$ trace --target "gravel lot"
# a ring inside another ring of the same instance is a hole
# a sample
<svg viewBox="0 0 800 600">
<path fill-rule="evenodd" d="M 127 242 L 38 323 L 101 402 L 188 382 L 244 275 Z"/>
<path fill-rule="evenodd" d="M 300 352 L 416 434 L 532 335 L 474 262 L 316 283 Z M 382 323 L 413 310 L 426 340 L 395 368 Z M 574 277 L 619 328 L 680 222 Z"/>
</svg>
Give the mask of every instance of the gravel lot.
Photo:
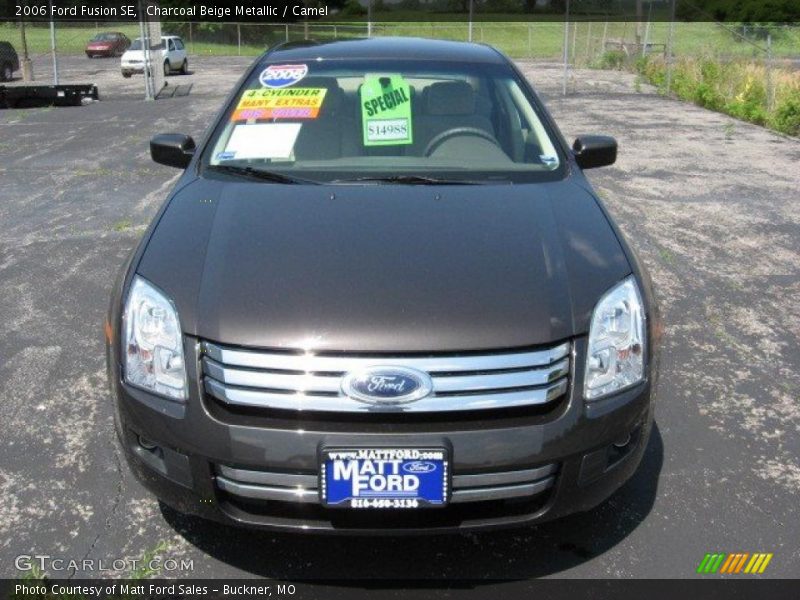
<svg viewBox="0 0 800 600">
<path fill-rule="evenodd" d="M 766 577 L 796 577 L 800 565 L 798 499 L 800 492 L 800 203 L 798 199 L 800 143 L 702 109 L 660 97 L 625 74 L 594 71 L 575 73 L 573 96 L 559 97 L 561 71 L 555 64 L 520 64 L 546 99 L 566 137 L 592 131 L 616 136 L 621 146 L 618 165 L 591 173 L 591 178 L 654 276 L 666 324 L 656 429 L 638 474 L 606 503 L 591 512 L 526 530 L 424 539 L 345 539 L 294 537 L 223 529 L 165 511 L 135 482 L 116 450 L 104 371 L 102 323 L 114 275 L 175 181 L 177 172 L 149 161 L 147 141 L 155 132 L 182 131 L 199 137 L 249 59 L 192 58 L 193 74 L 168 81 L 195 85 L 190 96 L 143 103 L 141 77 L 123 80 L 116 61 L 70 57 L 60 63 L 64 80 L 98 83 L 103 101 L 80 108 L 0 110 L 0 424 L 0 576 L 15 577 L 14 556 L 43 553 L 69 560 L 137 557 L 165 539 L 168 557 L 194 560 L 193 575 L 202 577 L 375 578 L 692 577 L 705 552 L 774 552 Z M 38 79 L 48 81 L 45 60 L 35 65 Z"/>
</svg>

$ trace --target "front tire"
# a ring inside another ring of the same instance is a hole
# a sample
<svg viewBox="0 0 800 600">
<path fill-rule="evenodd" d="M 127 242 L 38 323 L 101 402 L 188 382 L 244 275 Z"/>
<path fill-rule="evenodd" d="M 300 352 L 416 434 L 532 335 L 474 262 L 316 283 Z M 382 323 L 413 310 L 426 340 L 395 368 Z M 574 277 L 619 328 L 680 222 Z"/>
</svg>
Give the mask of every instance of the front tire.
<svg viewBox="0 0 800 600">
<path fill-rule="evenodd" d="M 169 62 L 168 60 L 164 62 L 164 66 L 163 70 L 164 74 L 165 77 L 171 74 L 171 67 Z"/>
<path fill-rule="evenodd" d="M 131 73 L 129 72 L 122 72 L 122 76 L 125 78 L 129 78 L 131 77 Z"/>
</svg>

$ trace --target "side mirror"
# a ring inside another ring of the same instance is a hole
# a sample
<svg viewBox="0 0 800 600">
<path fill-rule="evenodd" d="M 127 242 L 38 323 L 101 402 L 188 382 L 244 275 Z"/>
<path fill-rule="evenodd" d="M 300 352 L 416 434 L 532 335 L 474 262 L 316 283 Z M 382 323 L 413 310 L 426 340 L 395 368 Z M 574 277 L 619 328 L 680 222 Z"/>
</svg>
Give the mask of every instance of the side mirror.
<svg viewBox="0 0 800 600">
<path fill-rule="evenodd" d="M 617 155 L 617 143 L 614 137 L 593 135 L 584 135 L 577 138 L 573 145 L 573 151 L 577 164 L 583 169 L 587 169 L 611 165 L 615 163 Z"/>
<path fill-rule="evenodd" d="M 150 152 L 153 161 L 162 164 L 183 169 L 188 166 L 194 154 L 196 146 L 192 137 L 183 134 L 171 133 L 159 134 L 153 137 L 150 142 Z"/>
</svg>

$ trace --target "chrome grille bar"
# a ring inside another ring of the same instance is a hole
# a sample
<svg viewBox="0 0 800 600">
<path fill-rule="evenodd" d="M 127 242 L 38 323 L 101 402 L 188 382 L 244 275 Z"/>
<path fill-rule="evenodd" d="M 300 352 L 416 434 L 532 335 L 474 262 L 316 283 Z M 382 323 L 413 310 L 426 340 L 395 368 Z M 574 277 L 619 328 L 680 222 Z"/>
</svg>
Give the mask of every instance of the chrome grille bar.
<svg viewBox="0 0 800 600">
<path fill-rule="evenodd" d="M 338 393 L 341 382 L 341 376 L 310 374 L 299 375 L 273 372 L 246 370 L 226 367 L 206 357 L 203 361 L 203 370 L 207 375 L 221 383 L 245 387 L 308 393 Z M 463 392 L 541 386 L 567 375 L 569 368 L 569 359 L 564 359 L 559 362 L 544 368 L 520 371 L 470 375 L 442 376 L 432 376 L 435 392 Z"/>
<path fill-rule="evenodd" d="M 217 486 L 222 490 L 232 495 L 251 499 L 311 504 L 319 504 L 317 476 L 309 474 L 291 474 L 239 469 L 218 465 L 216 478 Z M 453 475 L 452 503 L 476 502 L 516 498 L 532 496 L 552 487 L 555 481 L 556 465 L 552 464 L 532 469 L 514 471 L 459 475 Z"/>
<path fill-rule="evenodd" d="M 246 484 L 230 480 L 223 476 L 217 476 L 216 479 L 218 487 L 223 490 L 234 495 L 246 498 L 265 500 L 272 500 L 301 503 L 317 503 L 319 502 L 317 489 L 307 489 L 300 487 L 275 487 L 259 485 Z"/>
<path fill-rule="evenodd" d="M 204 341 L 202 361 L 205 391 L 225 404 L 281 410 L 353 413 L 410 412 L 446 412 L 511 408 L 546 404 L 566 394 L 570 369 L 569 342 L 548 349 L 515 353 L 502 352 L 491 354 L 461 356 L 457 355 L 420 357 L 397 356 L 305 355 L 263 351 L 233 349 Z M 427 371 L 433 382 L 430 396 L 404 404 L 371 404 L 349 397 L 341 390 L 342 378 L 352 370 L 376 367 L 407 367 Z"/>
<path fill-rule="evenodd" d="M 555 478 L 551 476 L 543 480 L 528 484 L 497 487 L 481 488 L 472 488 L 460 490 L 454 490 L 451 499 L 451 503 L 475 502 L 516 498 L 532 496 L 552 487 Z"/>
<path fill-rule="evenodd" d="M 294 474 L 238 469 L 218 464 L 217 468 L 220 474 L 229 479 L 246 483 L 283 487 L 299 487 L 311 489 L 316 489 L 318 481 L 316 475 L 304 474 Z"/>
<path fill-rule="evenodd" d="M 418 357 L 381 356 L 365 357 L 278 353 L 265 351 L 232 349 L 210 342 L 204 342 L 202 346 L 204 354 L 227 367 L 237 366 L 280 371 L 293 371 L 301 373 L 324 373 L 341 374 L 374 365 L 383 365 L 388 364 L 413 368 L 428 372 L 429 374 L 454 372 L 504 370 L 546 366 L 566 356 L 569 352 L 569 342 L 548 349 L 519 353 L 500 353 L 483 355 Z"/>
<path fill-rule="evenodd" d="M 488 394 L 447 396 L 429 396 L 409 404 L 379 405 L 368 404 L 345 396 L 316 396 L 299 393 L 278 393 L 226 386 L 218 381 L 207 378 L 205 382 L 205 388 L 208 393 L 227 404 L 283 410 L 356 413 L 423 412 L 446 412 L 511 408 L 544 404 L 561 396 L 567 391 L 567 380 L 563 379 L 545 388 Z"/>
<path fill-rule="evenodd" d="M 505 372 L 498 374 L 460 375 L 456 376 L 432 376 L 434 389 L 437 392 L 464 392 L 486 390 L 497 390 L 507 388 L 520 388 L 544 385 L 567 375 L 569 371 L 569 359 L 565 359 L 544 368 L 510 372 Z"/>
<path fill-rule="evenodd" d="M 247 387 L 312 393 L 327 392 L 334 393 L 338 392 L 341 382 L 341 375 L 329 376 L 298 374 L 245 370 L 227 367 L 207 358 L 202 361 L 205 374 L 222 383 Z"/>
<path fill-rule="evenodd" d="M 556 472 L 556 465 L 552 464 L 533 469 L 503 472 L 494 472 L 477 474 L 457 475 L 453 475 L 453 488 L 470 488 L 486 486 L 500 486 L 535 481 L 546 477 Z"/>
</svg>

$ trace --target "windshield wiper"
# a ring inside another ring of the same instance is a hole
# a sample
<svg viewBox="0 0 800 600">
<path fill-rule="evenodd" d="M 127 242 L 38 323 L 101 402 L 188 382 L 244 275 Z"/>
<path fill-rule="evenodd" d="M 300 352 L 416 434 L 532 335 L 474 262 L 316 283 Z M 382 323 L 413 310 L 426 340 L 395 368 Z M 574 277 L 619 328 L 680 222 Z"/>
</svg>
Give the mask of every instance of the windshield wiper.
<svg viewBox="0 0 800 600">
<path fill-rule="evenodd" d="M 271 171 L 263 170 L 248 166 L 224 165 L 211 165 L 207 168 L 219 172 L 226 173 L 266 181 L 277 183 L 292 184 L 318 184 L 318 182 L 311 180 L 299 178 Z"/>
<path fill-rule="evenodd" d="M 368 182 L 395 184 L 420 185 L 480 185 L 481 183 L 477 181 L 449 179 L 412 175 L 395 175 L 393 176 L 365 176 L 348 179 L 340 179 L 334 180 L 330 183 L 353 183 Z"/>
</svg>

